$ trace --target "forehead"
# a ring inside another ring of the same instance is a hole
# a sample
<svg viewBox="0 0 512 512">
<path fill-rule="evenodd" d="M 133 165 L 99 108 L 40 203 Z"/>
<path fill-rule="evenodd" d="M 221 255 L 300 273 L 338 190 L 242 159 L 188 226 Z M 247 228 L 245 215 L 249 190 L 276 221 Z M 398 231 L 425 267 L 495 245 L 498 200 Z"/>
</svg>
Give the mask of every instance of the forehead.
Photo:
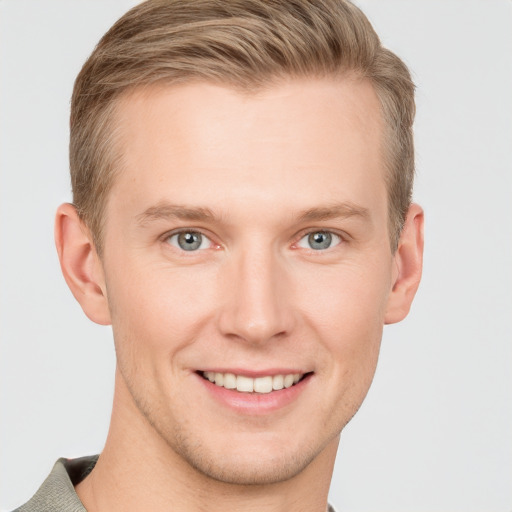
<svg viewBox="0 0 512 512">
<path fill-rule="evenodd" d="M 231 88 L 207 83 L 151 87 L 134 91 L 122 98 L 118 106 L 115 120 L 119 147 L 122 157 L 122 170 L 114 183 L 113 194 L 138 201 L 158 202 L 170 195 L 175 202 L 189 201 L 191 189 L 195 191 L 195 198 L 212 200 L 211 191 L 220 199 L 253 198 L 265 202 L 281 197 L 283 201 L 308 195 L 315 201 L 324 195 L 324 202 L 352 201 L 367 189 L 378 196 L 385 194 L 382 152 L 382 121 L 379 101 L 370 83 L 366 80 L 346 79 L 289 80 L 252 93 L 244 93 Z"/>
</svg>

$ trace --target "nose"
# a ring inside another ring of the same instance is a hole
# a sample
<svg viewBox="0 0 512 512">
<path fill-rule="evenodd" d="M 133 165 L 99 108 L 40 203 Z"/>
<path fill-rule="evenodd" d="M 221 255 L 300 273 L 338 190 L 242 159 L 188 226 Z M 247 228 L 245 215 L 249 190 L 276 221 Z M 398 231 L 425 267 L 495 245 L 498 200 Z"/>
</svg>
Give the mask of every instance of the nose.
<svg viewBox="0 0 512 512">
<path fill-rule="evenodd" d="M 292 304 L 291 282 L 278 256 L 269 251 L 251 252 L 247 251 L 229 263 L 222 273 L 221 300 L 222 307 L 219 317 L 219 327 L 223 335 L 236 338 L 252 344 L 261 344 L 271 340 L 289 335 L 293 329 L 294 321 L 294 314 Z"/>
</svg>

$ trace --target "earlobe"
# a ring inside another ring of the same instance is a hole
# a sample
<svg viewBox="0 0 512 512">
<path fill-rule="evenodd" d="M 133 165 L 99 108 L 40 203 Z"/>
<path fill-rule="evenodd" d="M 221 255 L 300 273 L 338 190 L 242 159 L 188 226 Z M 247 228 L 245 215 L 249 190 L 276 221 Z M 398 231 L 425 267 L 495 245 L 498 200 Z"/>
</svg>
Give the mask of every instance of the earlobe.
<svg viewBox="0 0 512 512">
<path fill-rule="evenodd" d="M 111 323 L 104 276 L 100 258 L 97 254 L 90 232 L 79 217 L 75 207 L 69 203 L 65 203 L 58 208 L 55 221 L 55 242 L 63 275 L 72 293 L 81 306 L 85 314 L 93 321 L 98 324 L 107 325 Z"/>
<path fill-rule="evenodd" d="M 385 323 L 390 324 L 398 322 L 404 319 L 407 315 L 420 282 L 422 271 L 424 235 L 423 234 L 424 216 L 422 208 L 416 204 L 412 204 L 409 209 L 406 220 L 394 258 L 394 263 L 396 267 L 396 274 L 388 300 L 385 318 Z"/>
</svg>

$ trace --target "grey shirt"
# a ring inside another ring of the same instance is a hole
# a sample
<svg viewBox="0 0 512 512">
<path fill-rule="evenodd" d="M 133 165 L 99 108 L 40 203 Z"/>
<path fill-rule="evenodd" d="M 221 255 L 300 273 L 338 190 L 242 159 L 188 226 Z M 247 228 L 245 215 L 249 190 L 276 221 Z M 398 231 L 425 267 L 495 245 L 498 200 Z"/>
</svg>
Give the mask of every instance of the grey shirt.
<svg viewBox="0 0 512 512">
<path fill-rule="evenodd" d="M 74 487 L 88 475 L 94 467 L 98 459 L 98 455 L 75 459 L 70 459 L 60 458 L 55 464 L 51 472 L 35 494 L 27 503 L 18 508 L 14 512 L 87 512 L 75 491 Z"/>
<path fill-rule="evenodd" d="M 74 486 L 83 480 L 93 469 L 98 459 L 98 455 L 75 459 L 68 459 L 62 458 L 57 461 L 49 475 L 32 498 L 25 504 L 18 508 L 12 512 L 87 512 L 75 491 Z M 336 512 L 330 504 L 327 512 Z"/>
</svg>

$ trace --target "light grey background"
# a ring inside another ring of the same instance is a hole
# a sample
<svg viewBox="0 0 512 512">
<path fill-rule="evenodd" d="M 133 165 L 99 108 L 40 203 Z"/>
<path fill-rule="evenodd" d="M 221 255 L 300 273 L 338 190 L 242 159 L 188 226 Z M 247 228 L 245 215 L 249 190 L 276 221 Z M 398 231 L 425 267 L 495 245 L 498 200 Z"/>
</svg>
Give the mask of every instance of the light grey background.
<svg viewBox="0 0 512 512">
<path fill-rule="evenodd" d="M 426 210 L 426 245 L 424 278 L 410 317 L 401 324 L 386 328 L 377 377 L 363 407 L 343 434 L 330 499 L 344 512 L 388 511 L 399 512 L 510 512 L 512 508 L 512 208 L 512 3 L 508 0 L 359 0 L 386 44 L 409 63 L 418 86 L 416 199 Z M 75 0 L 0 0 L 0 415 L 0 508 L 5 511 L 25 501 L 38 487 L 59 455 L 71 457 L 100 452 L 107 432 L 112 395 L 114 358 L 110 329 L 87 321 L 62 280 L 53 244 L 53 214 L 58 203 L 70 200 L 67 157 L 69 99 L 74 78 L 99 37 L 135 1 Z"/>
</svg>

